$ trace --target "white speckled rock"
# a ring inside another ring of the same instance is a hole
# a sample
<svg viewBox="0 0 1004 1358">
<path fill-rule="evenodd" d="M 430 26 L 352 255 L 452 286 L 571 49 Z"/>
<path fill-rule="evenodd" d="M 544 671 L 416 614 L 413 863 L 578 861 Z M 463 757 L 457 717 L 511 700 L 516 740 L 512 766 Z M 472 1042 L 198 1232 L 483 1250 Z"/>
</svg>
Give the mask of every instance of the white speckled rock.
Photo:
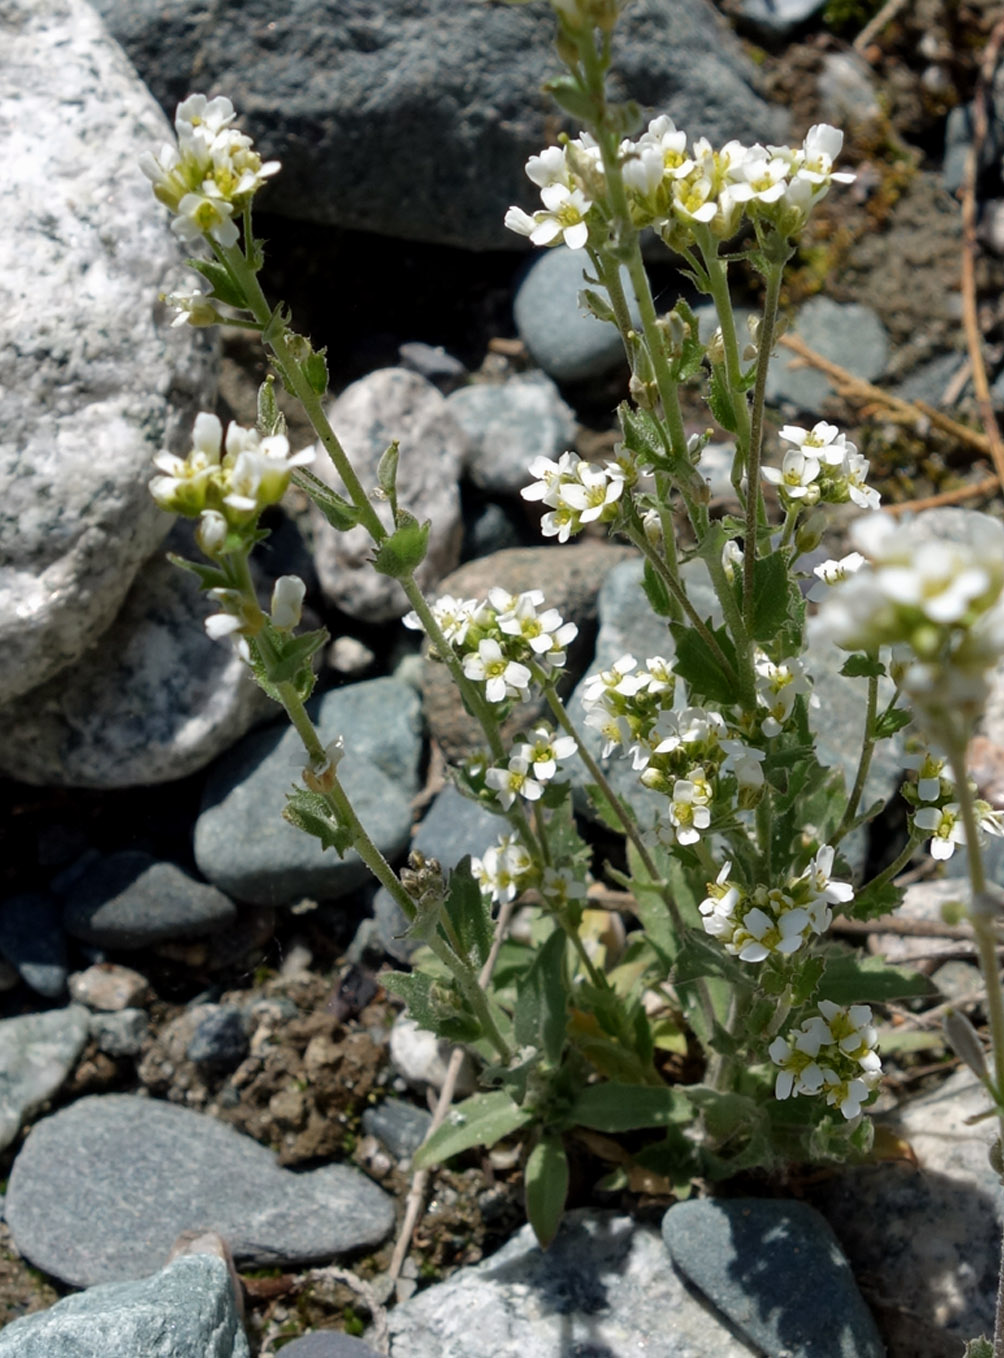
<svg viewBox="0 0 1004 1358">
<path fill-rule="evenodd" d="M 421 522 L 431 520 L 428 553 L 415 575 L 424 589 L 431 589 L 458 564 L 462 528 L 458 478 L 468 454 L 468 440 L 440 392 L 419 374 L 398 367 L 375 371 L 347 388 L 326 413 L 366 490 L 376 486 L 378 462 L 392 440 L 400 441 L 400 457 L 397 486 L 399 503 Z M 375 572 L 369 562 L 373 552 L 370 536 L 362 526 L 338 535 L 316 510 L 311 510 L 315 536 L 315 564 L 326 596 L 347 614 L 376 622 L 402 616 L 410 607 L 398 582 Z M 321 447 L 312 470 L 341 492 L 345 489 Z M 378 508 L 385 525 L 392 525 L 389 505 Z"/>
<path fill-rule="evenodd" d="M 155 507 L 147 491 L 151 458 L 164 445 L 179 451 L 197 405 L 212 400 L 216 366 L 214 342 L 203 332 L 169 328 L 155 299 L 180 284 L 187 273 L 166 216 L 135 164 L 141 151 L 161 146 L 169 132 L 163 116 L 91 8 L 80 0 L 9 0 L 0 10 L 0 145 L 3 149 L 4 185 L 0 226 L 0 701 L 13 700 L 74 661 L 115 616 L 137 571 L 166 533 L 171 521 Z"/>
</svg>

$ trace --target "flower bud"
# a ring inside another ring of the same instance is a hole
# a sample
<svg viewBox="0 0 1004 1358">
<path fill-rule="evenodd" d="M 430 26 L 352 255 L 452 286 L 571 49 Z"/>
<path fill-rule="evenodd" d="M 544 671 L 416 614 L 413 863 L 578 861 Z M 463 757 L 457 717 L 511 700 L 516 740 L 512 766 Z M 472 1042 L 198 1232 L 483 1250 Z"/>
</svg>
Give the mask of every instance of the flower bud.
<svg viewBox="0 0 1004 1358">
<path fill-rule="evenodd" d="M 214 510 L 205 510 L 202 515 L 195 531 L 196 543 L 207 558 L 216 559 L 219 555 L 226 539 L 228 528 L 226 520 L 222 514 Z"/>
<path fill-rule="evenodd" d="M 808 553 L 818 547 L 826 528 L 826 516 L 824 511 L 817 508 L 800 523 L 797 530 L 795 540 L 798 553 Z"/>
<path fill-rule="evenodd" d="M 292 631 L 300 622 L 306 587 L 302 579 L 293 575 L 287 575 L 278 578 L 275 583 L 271 599 L 270 618 L 273 626 L 280 631 Z"/>
</svg>

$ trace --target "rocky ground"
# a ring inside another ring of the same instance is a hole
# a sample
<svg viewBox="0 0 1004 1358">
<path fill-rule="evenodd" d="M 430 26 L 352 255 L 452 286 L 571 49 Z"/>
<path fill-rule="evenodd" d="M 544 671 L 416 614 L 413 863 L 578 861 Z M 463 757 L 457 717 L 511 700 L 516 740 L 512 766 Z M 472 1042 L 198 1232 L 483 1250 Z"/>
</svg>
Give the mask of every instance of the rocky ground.
<svg viewBox="0 0 1004 1358">
<path fill-rule="evenodd" d="M 53 1164 L 83 1142 L 89 1095 L 120 1095 L 127 1125 L 146 1126 L 142 1096 L 229 1126 L 276 1153 L 279 1167 L 315 1175 L 334 1162 L 361 1172 L 344 1186 L 347 1222 L 388 1215 L 382 1231 L 348 1233 L 341 1248 L 355 1277 L 310 1271 L 323 1249 L 305 1226 L 277 1267 L 248 1247 L 240 1271 L 251 1352 L 272 1353 L 299 1334 L 330 1329 L 360 1336 L 376 1315 L 364 1285 L 385 1271 L 410 1180 L 408 1158 L 425 1132 L 438 1054 L 410 1047 L 380 977 L 390 955 L 406 955 L 393 921 L 358 878 L 325 895 L 331 879 L 290 860 L 282 907 L 270 904 L 274 881 L 232 837 L 232 822 L 212 818 L 272 751 L 249 755 L 242 782 L 227 763 L 153 785 L 118 789 L 51 786 L 43 776 L 0 781 L 1 1018 L 73 1012 L 66 1026 L 32 1039 L 64 1072 L 21 1110 L 0 1154 L 0 1179 L 10 1174 L 32 1128 L 54 1113 L 85 1119 L 53 1137 Z M 859 181 L 820 213 L 795 265 L 785 300 L 795 331 L 854 374 L 949 412 L 963 426 L 980 430 L 961 330 L 960 112 L 972 97 L 993 18 L 991 7 L 922 0 L 905 5 L 857 52 L 852 42 L 873 10 L 852 0 L 835 0 L 782 34 L 768 32 L 738 0 L 727 9 L 772 102 L 787 107 L 799 131 L 821 117 L 848 126 L 847 159 Z M 508 251 L 464 251 L 265 215 L 259 225 L 270 246 L 265 291 L 288 300 L 302 328 L 327 347 L 334 393 L 403 357 L 446 393 L 474 379 L 501 390 L 542 368 L 551 374 L 545 410 L 567 445 L 597 455 L 612 442 L 611 410 L 627 389 L 623 371 L 594 355 L 588 376 L 565 366 L 563 322 L 526 303 L 525 257 Z M 987 1313 L 988 1281 L 980 1271 L 952 1282 L 979 1225 L 978 1261 L 991 1257 L 995 1225 L 978 1144 L 965 1142 L 974 1218 L 944 1197 L 943 1162 L 917 1193 L 867 1173 L 739 1183 L 735 1191 L 764 1198 L 809 1197 L 826 1209 L 894 1356 L 956 1354 L 963 1327 Z M 931 999 L 887 1016 L 904 1036 L 889 1058 L 882 1105 L 888 1158 L 906 1162 L 934 1123 L 944 1076 L 954 1068 L 927 1012 L 952 999 L 979 1021 L 978 983 L 966 945 L 941 928 L 940 903 L 954 888 L 920 881 L 907 912 L 916 932 L 855 941 L 934 974 Z M 321 680 L 334 695 L 361 681 L 393 682 L 399 733 L 372 735 L 400 784 L 389 839 L 400 852 L 442 788 L 442 754 L 464 745 L 456 714 L 435 720 L 428 684 L 423 699 L 435 739 L 426 744 L 404 680 L 416 670 L 415 645 L 395 621 L 369 621 L 365 609 L 333 603 L 314 579 L 309 602 L 335 637 Z M 989 475 L 988 457 L 926 421 L 908 425 L 875 400 L 844 400 L 815 374 L 792 370 L 777 377 L 775 415 L 795 407 L 837 419 L 873 460 L 873 480 L 892 503 L 953 491 Z M 436 1173 L 403 1276 L 405 1297 L 495 1253 L 524 1256 L 518 1158 L 506 1149 Z M 22 1249 L 0 1234 L 0 1326 L 116 1272 L 103 1258 L 74 1256 L 72 1220 L 49 1223 L 25 1167 L 11 1181 L 8 1219 Z M 570 1205 L 613 1211 L 639 1227 L 611 1226 L 602 1265 L 622 1278 L 627 1311 L 656 1268 L 654 1230 L 672 1199 L 656 1179 L 611 1193 L 593 1190 L 617 1152 L 596 1139 L 578 1149 Z M 461 490 L 464 572 L 496 571 L 500 552 L 539 550 L 534 524 L 488 457 Z M 1004 199 L 997 143 L 979 178 L 978 321 L 992 382 L 1004 361 Z M 253 335 L 226 339 L 218 410 L 249 424 L 264 366 Z M 598 554 L 555 573 L 586 638 L 596 636 L 596 586 L 623 565 L 621 552 L 592 543 L 573 550 Z M 274 1213 L 284 1220 L 330 1209 L 328 1180 L 276 1179 Z M 1004 806 L 1004 723 L 994 717 L 975 768 L 989 798 Z M 731 1316 L 682 1218 L 668 1249 Z M 910 1276 L 910 1237 L 945 1214 L 923 1286 Z M 136 1247 L 113 1206 L 95 1239 L 109 1255 Z M 862 1220 L 899 1212 L 884 1260 Z M 217 1149 L 190 1131 L 187 1154 L 214 1179 Z M 100 1158 L 110 1183 L 135 1171 L 109 1140 Z M 680 279 L 670 264 L 652 264 L 660 300 L 674 297 Z M 504 418 L 540 420 L 530 381 Z M 310 550 L 315 530 L 303 506 L 293 505 L 291 519 Z M 153 864 L 180 868 L 185 882 L 143 878 Z M 532 577 L 540 559 L 508 556 L 505 569 Z M 607 621 L 629 628 L 630 603 L 608 604 Z M 165 1231 L 175 1210 L 169 1187 L 157 1183 Z M 43 929 L 71 901 L 79 925 Z M 932 1101 L 912 1124 L 907 1100 L 921 1091 Z M 103 902 L 128 898 L 116 918 L 95 919 Z M 705 1250 L 713 1256 L 720 1222 L 703 1222 Z M 158 924 L 168 898 L 187 927 Z M 721 1353 L 754 1351 L 723 1330 Z M 289 410 L 293 445 L 308 441 L 304 424 Z M 426 1351 L 409 1329 L 394 1353 Z M 696 429 L 708 420 L 696 397 L 687 405 Z M 779 1337 L 746 1336 L 769 1352 Z M 453 808 L 449 833 L 469 833 Z M 485 436 L 494 415 L 472 413 Z M 41 1273 L 21 1255 L 54 1263 Z M 373 1182 L 388 1196 L 364 1197 Z"/>
</svg>

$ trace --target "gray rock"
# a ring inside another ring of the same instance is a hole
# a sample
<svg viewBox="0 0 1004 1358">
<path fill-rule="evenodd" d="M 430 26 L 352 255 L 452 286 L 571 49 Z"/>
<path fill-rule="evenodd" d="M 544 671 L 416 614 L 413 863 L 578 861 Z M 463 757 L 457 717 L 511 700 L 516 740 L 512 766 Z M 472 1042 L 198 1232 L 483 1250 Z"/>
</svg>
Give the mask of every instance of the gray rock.
<svg viewBox="0 0 1004 1358">
<path fill-rule="evenodd" d="M 483 382 L 471 384 L 452 394 L 447 401 L 448 407 L 467 435 L 471 449 L 466 468 L 467 475 L 476 486 L 489 492 L 515 496 L 532 480 L 527 467 L 538 456 L 554 458 L 572 446 L 576 430 L 575 416 L 550 379 L 542 372 L 515 375 L 503 384 Z"/>
<path fill-rule="evenodd" d="M 747 1199 L 716 1200 L 692 1199 L 672 1206 L 663 1219 L 662 1235 L 675 1265 L 758 1350 L 800 1358 L 881 1358 L 885 1351 L 875 1325 L 837 1241 L 823 1217 L 807 1204 L 796 1201 Z"/>
<path fill-rule="evenodd" d="M 467 370 L 462 362 L 450 354 L 441 346 L 434 346 L 418 341 L 409 341 L 400 345 L 398 350 L 401 366 L 416 372 L 439 388 L 445 394 L 463 384 L 467 378 Z"/>
<path fill-rule="evenodd" d="M 559 246 L 542 251 L 531 264 L 516 292 L 513 307 L 517 332 L 539 367 L 557 382 L 579 382 L 602 376 L 626 364 L 622 340 L 616 327 L 579 308 L 578 295 L 586 286 L 583 275 L 589 264 L 583 252 Z M 631 299 L 632 318 L 640 325 L 640 315 Z M 627 287 L 626 274 L 621 273 Z"/>
<path fill-rule="evenodd" d="M 424 1091 L 429 1087 L 441 1089 L 445 1081 L 447 1071 L 454 1048 L 453 1044 L 420 1027 L 407 1013 L 401 1013 L 395 1021 L 389 1037 L 389 1052 L 391 1063 L 397 1073 L 415 1089 Z M 476 1087 L 475 1070 L 469 1056 L 465 1056 L 456 1083 L 457 1094 L 461 1096 L 472 1093 Z"/>
<path fill-rule="evenodd" d="M 42 996 L 53 1000 L 65 992 L 68 972 L 66 946 L 58 905 L 51 895 L 32 892 L 10 897 L 0 905 L 0 953 L 15 966 L 24 982 Z"/>
<path fill-rule="evenodd" d="M 206 1015 L 198 1025 L 187 1047 L 186 1056 L 190 1061 L 219 1069 L 234 1070 L 247 1053 L 249 1044 L 243 1017 L 240 1011 L 232 1006 L 217 1006 L 212 1013 Z"/>
<path fill-rule="evenodd" d="M 215 766 L 209 777 L 194 840 L 196 861 L 206 877 L 233 898 L 259 905 L 286 905 L 307 895 L 317 899 L 338 898 L 368 879 L 368 871 L 353 849 L 343 859 L 322 850 L 319 842 L 281 819 L 287 791 L 296 784 L 304 762 L 301 743 L 292 728 L 278 728 L 250 734 Z M 346 750 L 337 773 L 368 831 L 385 856 L 393 858 L 407 845 L 411 823 L 410 800 L 416 790 L 421 743 L 420 702 L 413 689 L 393 679 L 381 678 L 330 691 L 309 706 L 325 745 L 344 734 Z"/>
<path fill-rule="evenodd" d="M 520 523 L 511 509 L 495 501 L 488 501 L 473 507 L 465 514 L 464 531 L 461 552 L 462 560 L 466 561 L 523 545 L 524 539 Z"/>
<path fill-rule="evenodd" d="M 912 1157 L 845 1170 L 820 1186 L 813 1199 L 831 1223 L 859 1279 L 867 1278 L 872 1294 L 881 1300 L 899 1351 L 914 1358 L 949 1358 L 973 1335 L 993 1333 L 1004 1194 L 988 1157 L 995 1130 L 993 1119 L 972 1121 L 990 1107 L 985 1092 L 968 1069 L 961 1069 L 922 1096 L 901 1106 L 888 1122 L 890 1133 L 909 1145 Z"/>
<path fill-rule="evenodd" d="M 12 1321 L 0 1334 L 0 1358 L 138 1358 L 138 1354 L 168 1358 L 248 1358 L 249 1348 L 239 1317 L 227 1266 L 222 1260 L 204 1253 L 176 1258 L 160 1272 L 139 1281 L 106 1283 L 61 1300 L 47 1310 Z"/>
<path fill-rule="evenodd" d="M 126 850 L 89 862 L 78 877 L 60 880 L 60 889 L 65 899 L 64 924 L 70 935 L 92 945 L 120 950 L 137 950 L 168 939 L 200 937 L 221 931 L 234 922 L 237 913 L 232 902 L 216 888 L 197 881 L 172 863 L 160 862 L 142 851 Z"/>
<path fill-rule="evenodd" d="M 283 161 L 283 176 L 262 202 L 269 211 L 392 236 L 439 242 L 471 249 L 517 248 L 520 240 L 501 226 L 509 203 L 531 203 L 534 192 L 522 172 L 526 158 L 552 139 L 559 123 L 554 105 L 541 86 L 558 73 L 553 15 L 544 7 L 461 6 L 450 0 L 330 0 L 300 0 L 280 17 L 266 0 L 222 0 L 206 25 L 197 4 L 160 5 L 156 0 L 100 0 L 99 8 L 151 89 L 173 117 L 175 103 L 190 93 L 194 71 L 205 91 L 227 91 L 265 154 Z M 712 7 L 695 0 L 643 0 L 626 8 L 614 45 L 613 97 L 632 96 L 673 116 L 694 135 L 779 140 L 784 118 L 753 94 L 754 69 Z"/>
<path fill-rule="evenodd" d="M 481 856 L 509 826 L 507 821 L 461 793 L 452 785 L 447 785 L 436 797 L 417 829 L 411 847 L 429 858 L 436 858 L 444 868 L 453 868 L 465 854 Z M 401 961 L 407 960 L 419 944 L 417 940 L 405 937 L 409 923 L 387 889 L 380 887 L 374 899 L 373 908 L 381 939 L 388 954 Z"/>
<path fill-rule="evenodd" d="M 575 1355 L 585 1358 L 749 1358 L 750 1350 L 689 1293 L 670 1265 L 656 1231 L 613 1214 L 572 1211 L 546 1254 L 538 1247 L 528 1225 L 485 1262 L 462 1270 L 394 1310 L 389 1316 L 391 1358 L 517 1358 L 521 1355 Z"/>
<path fill-rule="evenodd" d="M 806 22 L 823 6 L 824 0 L 741 0 L 740 11 L 742 20 L 756 33 L 769 37 L 782 37 Z"/>
<path fill-rule="evenodd" d="M 416 571 L 416 580 L 428 591 L 458 563 L 462 529 L 459 490 L 460 472 L 468 452 L 467 438 L 441 393 L 423 377 L 402 367 L 374 371 L 347 388 L 327 411 L 328 418 L 365 489 L 377 486 L 377 466 L 386 449 L 395 439 L 400 445 L 397 491 L 399 503 L 421 522 L 431 522 L 427 555 Z M 317 572 L 327 598 L 350 616 L 379 621 L 402 616 L 410 607 L 400 584 L 374 570 L 371 561 L 374 543 L 362 524 L 338 534 L 313 506 L 311 510 Z M 320 447 L 312 470 L 342 494 L 345 490 L 327 454 Z M 393 527 L 389 504 L 377 506 L 385 527 Z"/>
<path fill-rule="evenodd" d="M 313 1263 L 381 1242 L 394 1225 L 393 1204 L 384 1192 L 352 1167 L 334 1164 L 300 1174 L 278 1168 L 270 1151 L 218 1121 L 175 1105 L 133 1095 L 87 1096 L 36 1125 L 13 1165 L 6 1202 L 6 1219 L 20 1252 L 38 1267 L 74 1286 L 141 1277 L 165 1257 L 181 1231 L 212 1228 L 225 1238 L 237 1263 L 257 1267 Z"/>
<path fill-rule="evenodd" d="M 290 1358 L 378 1358 L 377 1352 L 361 1340 L 334 1330 L 325 1330 L 303 1335 L 284 1347 L 282 1351 Z"/>
<path fill-rule="evenodd" d="M 864 380 L 876 380 L 884 371 L 889 359 L 889 341 L 884 327 L 872 308 L 856 303 L 838 303 L 825 296 L 811 298 L 798 313 L 792 330 L 811 348 Z M 770 365 L 766 386 L 766 399 L 771 404 L 789 403 L 802 411 L 814 413 L 831 391 L 830 381 L 820 372 L 812 368 L 792 366 L 798 362 L 790 352 L 781 348 Z"/>
<path fill-rule="evenodd" d="M 822 117 L 827 121 L 843 129 L 855 128 L 874 121 L 881 116 L 881 107 L 877 98 L 875 77 L 871 68 L 855 50 L 824 53 L 816 83 Z"/>
<path fill-rule="evenodd" d="M 906 401 L 921 400 L 937 407 L 943 406 L 942 395 L 956 376 L 965 360 L 961 353 L 942 353 L 910 370 L 903 379 L 894 389 L 896 395 Z M 971 390 L 971 384 L 967 381 L 962 391 Z"/>
<path fill-rule="evenodd" d="M 132 969 L 115 963 L 95 963 L 82 972 L 71 975 L 69 979 L 69 992 L 74 1000 L 97 1012 L 119 1012 L 136 1007 L 149 997 L 149 984 L 144 976 Z"/>
<path fill-rule="evenodd" d="M 88 1013 L 81 1005 L 71 1005 L 65 1008 L 14 1017 L 0 1021 L 0 1150 L 14 1141 L 23 1121 L 59 1090 L 76 1063 L 88 1037 Z"/>
<path fill-rule="evenodd" d="M 143 786 L 178 779 L 201 769 L 274 708 L 231 646 L 209 640 L 201 621 L 212 610 L 193 576 L 159 555 L 142 567 L 114 623 L 72 666 L 0 712 L 6 734 L 0 750 L 0 772 L 32 784 L 109 788 Z M 145 470 L 135 473 L 141 483 L 146 481 Z"/>
<path fill-rule="evenodd" d="M 429 1111 L 398 1099 L 390 1098 L 364 1111 L 362 1119 L 363 1128 L 368 1134 L 377 1137 L 391 1153 L 399 1159 L 410 1157 L 422 1143 L 428 1133 L 432 1118 Z"/>
<path fill-rule="evenodd" d="M 98 1012 L 90 1014 L 89 1025 L 89 1035 L 96 1043 L 100 1051 L 113 1058 L 138 1056 L 149 1033 L 149 1020 L 144 1010 L 137 1008 L 127 1008 L 114 1012 Z"/>
<path fill-rule="evenodd" d="M 90 7 L 81 0 L 12 0 L 3 10 L 0 58 L 0 141 L 6 146 L 4 218 L 0 244 L 0 701 L 9 702 L 75 661 L 113 620 L 137 571 L 167 532 L 171 520 L 155 507 L 147 489 L 152 457 L 165 445 L 180 453 L 196 407 L 212 400 L 216 366 L 214 342 L 206 333 L 164 325 L 155 298 L 178 287 L 185 275 L 182 252 L 170 231 L 167 215 L 135 168 L 140 149 L 163 142 L 167 129 L 159 110 Z"/>
</svg>

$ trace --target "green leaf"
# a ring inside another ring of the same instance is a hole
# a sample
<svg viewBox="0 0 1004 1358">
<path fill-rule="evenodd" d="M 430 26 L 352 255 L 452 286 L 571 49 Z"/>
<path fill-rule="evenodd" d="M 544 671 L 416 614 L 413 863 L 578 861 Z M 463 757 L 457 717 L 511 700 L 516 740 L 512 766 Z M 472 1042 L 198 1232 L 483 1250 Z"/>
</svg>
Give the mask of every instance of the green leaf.
<svg viewBox="0 0 1004 1358">
<path fill-rule="evenodd" d="M 416 518 L 406 511 L 401 511 L 398 517 L 398 528 L 383 541 L 372 559 L 375 569 L 381 573 L 400 580 L 410 575 L 425 558 L 431 521 L 420 524 Z"/>
<path fill-rule="evenodd" d="M 489 955 L 493 938 L 491 907 L 471 869 L 471 856 L 466 854 L 449 875 L 448 889 L 443 908 L 467 961 L 479 970 Z"/>
<path fill-rule="evenodd" d="M 273 632 L 273 643 L 277 658 L 275 662 L 268 667 L 268 677 L 273 683 L 278 684 L 295 678 L 304 665 L 308 665 L 311 657 L 324 647 L 329 639 L 329 635 L 326 629 L 321 628 L 295 636 L 279 639 L 279 634 Z"/>
<path fill-rule="evenodd" d="M 725 374 L 724 364 L 712 364 L 707 401 L 715 420 L 727 431 L 733 433 L 737 431 L 736 419 L 730 391 Z"/>
<path fill-rule="evenodd" d="M 845 912 L 849 917 L 860 920 L 875 919 L 883 915 L 889 914 L 896 910 L 902 902 L 904 891 L 889 881 L 867 884 L 855 894 L 853 901 L 845 908 Z"/>
<path fill-rule="evenodd" d="M 269 374 L 265 381 L 259 386 L 257 398 L 257 408 L 256 429 L 262 437 L 286 434 L 286 421 L 276 402 L 274 376 Z"/>
<path fill-rule="evenodd" d="M 886 674 L 886 667 L 876 657 L 861 653 L 856 653 L 848 656 L 839 672 L 848 677 L 878 677 Z"/>
<path fill-rule="evenodd" d="M 293 482 L 306 493 L 331 525 L 339 532 L 345 532 L 356 526 L 360 520 L 360 512 L 349 502 L 335 492 L 314 474 L 298 468 L 293 475 Z"/>
<path fill-rule="evenodd" d="M 658 422 L 650 412 L 630 406 L 626 401 L 618 405 L 617 414 L 623 433 L 625 446 L 637 455 L 643 463 L 662 468 L 669 468 L 670 464 Z"/>
<path fill-rule="evenodd" d="M 335 821 L 327 802 L 322 795 L 303 788 L 294 788 L 287 796 L 286 804 L 282 812 L 282 817 L 298 828 L 320 840 L 323 849 L 334 848 L 341 859 L 352 846 L 353 838 L 351 830 Z"/>
<path fill-rule="evenodd" d="M 789 597 L 791 585 L 786 554 L 781 551 L 757 558 L 754 565 L 754 589 L 752 634 L 755 641 L 771 642 L 789 618 Z"/>
<path fill-rule="evenodd" d="M 475 1017 L 467 1010 L 462 997 L 450 978 L 432 976 L 426 972 L 417 970 L 412 973 L 393 973 L 381 979 L 389 990 L 405 1000 L 410 1015 L 419 1027 L 451 1042 L 474 1043 L 481 1037 L 481 1028 Z"/>
<path fill-rule="evenodd" d="M 207 591 L 214 588 L 225 588 L 231 585 L 231 581 L 225 573 L 217 566 L 194 562 L 173 553 L 168 553 L 167 558 L 170 563 L 187 571 L 197 577 L 203 590 Z"/>
<path fill-rule="evenodd" d="M 542 1137 L 529 1156 L 524 1170 L 525 1198 L 527 1217 L 541 1248 L 546 1250 L 554 1238 L 560 1225 L 567 1197 L 569 1181 L 569 1167 L 566 1153 L 560 1136 L 548 1133 Z"/>
<path fill-rule="evenodd" d="M 981 1336 L 965 1342 L 965 1347 L 962 1358 L 994 1358 L 994 1345 L 985 1336 Z"/>
<path fill-rule="evenodd" d="M 550 936 L 537 951 L 532 964 L 518 984 L 514 1020 L 515 1039 L 518 1045 L 536 1047 L 553 1067 L 559 1064 L 564 1046 L 567 1026 L 568 997 L 565 972 L 566 936 L 561 928 L 555 927 Z"/>
<path fill-rule="evenodd" d="M 675 672 L 690 685 L 692 693 L 730 706 L 737 698 L 734 679 L 724 672 L 718 658 L 703 637 L 690 623 L 670 622 L 669 627 L 676 643 Z M 737 670 L 737 659 L 734 646 L 725 628 L 712 629 L 709 618 L 708 625 L 734 676 Z"/>
<path fill-rule="evenodd" d="M 645 559 L 643 570 L 642 587 L 653 611 L 660 616 L 669 617 L 674 615 L 674 601 L 663 579 L 653 567 L 650 561 Z"/>
<path fill-rule="evenodd" d="M 503 1090 L 474 1094 L 453 1108 L 442 1125 L 429 1137 L 413 1158 L 413 1166 L 417 1169 L 429 1168 L 475 1146 L 491 1146 L 528 1124 L 533 1116 L 529 1109 L 518 1106 Z"/>
<path fill-rule="evenodd" d="M 616 324 L 616 316 L 610 304 L 594 290 L 586 288 L 579 295 L 579 301 L 582 306 L 598 319 L 607 323 Z"/>
<path fill-rule="evenodd" d="M 325 357 L 326 348 L 319 351 L 312 351 L 301 364 L 301 370 L 312 390 L 319 395 L 324 395 L 328 387 L 328 370 Z"/>
<path fill-rule="evenodd" d="M 877 739 L 889 738 L 901 729 L 909 725 L 913 718 L 912 713 L 906 709 L 893 707 L 878 715 L 875 723 L 874 734 Z"/>
<path fill-rule="evenodd" d="M 686 1101 L 678 1091 L 672 1088 L 609 1081 L 588 1086 L 577 1095 L 568 1114 L 569 1124 L 607 1133 L 616 1133 L 650 1127 L 665 1126 L 688 1117 Z"/>
<path fill-rule="evenodd" d="M 817 955 L 806 958 L 801 964 L 792 985 L 792 1001 L 795 1006 L 799 1006 L 808 1002 L 814 994 L 825 969 L 824 959 Z"/>
<path fill-rule="evenodd" d="M 596 116 L 597 111 L 595 103 L 591 95 L 582 89 L 574 78 L 569 76 L 558 78 L 546 84 L 545 89 L 559 106 L 581 123 L 590 124 Z"/>
<path fill-rule="evenodd" d="M 211 285 L 211 295 L 226 304 L 242 310 L 248 309 L 243 292 L 232 277 L 228 269 L 220 261 L 207 259 L 188 259 L 188 264 L 206 279 Z"/>
<path fill-rule="evenodd" d="M 399 458 L 399 442 L 395 439 L 386 449 L 379 459 L 377 470 L 378 485 L 385 496 L 393 511 L 396 519 L 397 511 L 397 495 L 396 488 Z"/>
<path fill-rule="evenodd" d="M 705 347 L 699 336 L 699 323 L 697 317 L 687 302 L 681 298 L 672 310 L 687 325 L 687 333 L 683 341 L 679 358 L 672 364 L 673 379 L 678 382 L 685 382 L 693 377 L 701 370 L 705 355 Z"/>
<path fill-rule="evenodd" d="M 855 953 L 827 957 L 825 969 L 816 993 L 816 1000 L 825 999 L 841 1005 L 858 1003 L 879 1004 L 898 999 L 929 996 L 936 989 L 928 978 L 909 968 L 891 965 L 879 957 L 865 956 Z"/>
</svg>

